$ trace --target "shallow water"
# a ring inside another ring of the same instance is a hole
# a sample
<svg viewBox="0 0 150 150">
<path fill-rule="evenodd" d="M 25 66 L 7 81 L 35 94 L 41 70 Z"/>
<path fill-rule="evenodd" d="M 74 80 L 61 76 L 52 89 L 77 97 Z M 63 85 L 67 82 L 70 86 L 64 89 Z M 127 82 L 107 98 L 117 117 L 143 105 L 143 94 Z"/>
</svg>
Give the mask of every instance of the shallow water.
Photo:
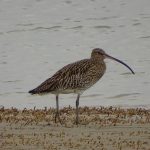
<svg viewBox="0 0 150 150">
<path fill-rule="evenodd" d="M 35 106 L 39 108 L 55 106 L 55 99 L 54 95 L 36 96 L 32 96 L 28 94 L 28 90 L 34 88 L 62 67 L 67 64 L 81 59 L 90 57 L 91 49 L 97 47 L 103 48 L 107 53 L 124 61 L 134 69 L 136 75 L 132 75 L 124 66 L 110 60 L 106 60 L 107 66 L 107 71 L 101 80 L 94 86 L 83 94 L 80 101 L 80 106 L 96 106 L 101 105 L 105 106 L 114 105 L 134 107 L 135 106 L 150 107 L 150 50 L 150 0 L 125 0 L 127 1 L 119 0 L 90 0 L 86 1 L 77 0 L 75 1 L 71 0 L 51 1 L 47 0 L 43 1 L 39 0 L 12 0 L 2 0 L 0 3 L 0 84 L 0 105 L 7 107 L 28 108 L 32 108 Z M 76 95 L 69 94 L 71 95 L 60 95 L 60 106 L 75 106 Z"/>
</svg>

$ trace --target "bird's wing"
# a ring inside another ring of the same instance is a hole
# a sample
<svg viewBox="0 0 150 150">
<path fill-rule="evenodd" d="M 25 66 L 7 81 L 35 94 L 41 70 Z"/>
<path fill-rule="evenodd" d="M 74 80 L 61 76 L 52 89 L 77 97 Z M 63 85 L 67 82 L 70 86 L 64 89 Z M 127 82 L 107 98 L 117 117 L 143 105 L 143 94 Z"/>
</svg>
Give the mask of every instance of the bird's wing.
<svg viewBox="0 0 150 150">
<path fill-rule="evenodd" d="M 68 65 L 64 67 L 55 74 L 57 76 L 58 74 L 57 82 L 58 87 L 59 85 L 59 89 L 65 90 L 66 89 L 76 89 L 83 88 L 89 84 L 94 77 L 96 73 L 95 65 L 88 59 L 83 59 L 85 60 L 78 61 L 74 63 Z M 94 71 L 95 69 L 95 73 Z"/>
<path fill-rule="evenodd" d="M 91 82 L 92 75 L 85 73 L 91 70 L 96 70 L 90 68 L 95 67 L 89 60 L 90 59 L 86 59 L 82 60 L 69 64 L 65 66 L 54 74 L 53 76 L 45 81 L 36 88 L 30 91 L 29 92 L 29 93 L 36 94 L 49 92 L 56 91 L 60 89 L 64 90 L 65 89 L 72 89 L 79 88 L 85 86 Z M 92 71 L 91 74 L 93 74 L 94 75 Z M 85 77 L 86 75 L 86 79 Z"/>
</svg>

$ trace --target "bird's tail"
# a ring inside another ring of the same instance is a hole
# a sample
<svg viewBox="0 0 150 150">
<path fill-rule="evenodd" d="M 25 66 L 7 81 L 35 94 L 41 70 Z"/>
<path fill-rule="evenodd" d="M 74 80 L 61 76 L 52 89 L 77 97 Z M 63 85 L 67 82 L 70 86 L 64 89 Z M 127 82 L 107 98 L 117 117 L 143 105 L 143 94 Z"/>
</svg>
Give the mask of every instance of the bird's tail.
<svg viewBox="0 0 150 150">
<path fill-rule="evenodd" d="M 27 93 L 33 94 L 37 94 L 37 90 L 35 89 L 31 90 Z"/>
</svg>

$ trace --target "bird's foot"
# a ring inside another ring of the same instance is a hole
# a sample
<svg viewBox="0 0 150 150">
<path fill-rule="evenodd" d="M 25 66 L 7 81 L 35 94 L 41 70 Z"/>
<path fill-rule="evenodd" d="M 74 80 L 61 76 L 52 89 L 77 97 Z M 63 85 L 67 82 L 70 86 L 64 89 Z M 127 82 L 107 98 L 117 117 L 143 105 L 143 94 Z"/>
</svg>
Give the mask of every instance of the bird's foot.
<svg viewBox="0 0 150 150">
<path fill-rule="evenodd" d="M 60 118 L 60 114 L 57 112 L 56 111 L 55 118 L 55 123 L 57 123 L 57 117 L 58 119 L 58 120 L 62 126 L 62 122 Z"/>
<path fill-rule="evenodd" d="M 78 118 L 76 118 L 75 123 L 78 127 L 79 122 Z"/>
</svg>

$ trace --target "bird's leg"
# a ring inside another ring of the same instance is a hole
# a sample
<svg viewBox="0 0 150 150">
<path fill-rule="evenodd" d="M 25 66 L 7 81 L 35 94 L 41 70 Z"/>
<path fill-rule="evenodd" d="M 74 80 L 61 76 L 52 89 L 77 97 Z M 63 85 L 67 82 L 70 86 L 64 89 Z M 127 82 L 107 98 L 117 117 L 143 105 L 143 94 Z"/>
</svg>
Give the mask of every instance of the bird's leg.
<svg viewBox="0 0 150 150">
<path fill-rule="evenodd" d="M 57 117 L 59 121 L 62 125 L 60 118 L 59 113 L 59 98 L 57 94 L 56 97 L 56 109 L 55 120 L 55 124 L 56 122 Z"/>
<path fill-rule="evenodd" d="M 76 104 L 76 124 L 80 123 L 79 122 L 79 112 L 78 108 L 79 106 L 79 102 L 80 94 L 77 95 Z"/>
</svg>

